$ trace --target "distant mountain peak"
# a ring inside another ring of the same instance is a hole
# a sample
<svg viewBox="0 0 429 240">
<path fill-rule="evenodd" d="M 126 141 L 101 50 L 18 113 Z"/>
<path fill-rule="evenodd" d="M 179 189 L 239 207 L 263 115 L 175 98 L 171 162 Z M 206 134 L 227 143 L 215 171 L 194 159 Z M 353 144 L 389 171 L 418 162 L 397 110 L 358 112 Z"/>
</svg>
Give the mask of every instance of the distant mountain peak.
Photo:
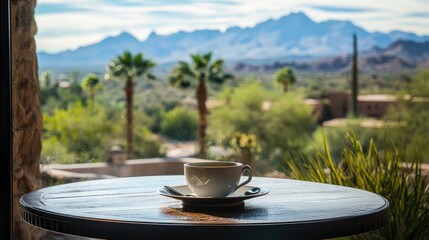
<svg viewBox="0 0 429 240">
<path fill-rule="evenodd" d="M 255 27 L 256 29 L 275 30 L 280 30 L 286 26 L 295 28 L 299 28 L 303 29 L 310 28 L 318 23 L 315 22 L 302 12 L 293 12 L 288 15 L 282 17 L 278 19 L 269 19 L 256 25 Z"/>
<path fill-rule="evenodd" d="M 124 31 L 115 36 L 109 36 L 100 42 L 82 47 L 74 51 L 66 51 L 55 54 L 45 54 L 39 53 L 41 70 L 58 67 L 76 68 L 96 66 L 102 70 L 108 61 L 125 50 L 136 52 L 141 52 L 160 63 L 167 63 L 187 59 L 191 53 L 212 51 L 216 55 L 228 61 L 236 61 L 244 59 L 262 61 L 269 59 L 283 62 L 287 59 L 313 59 L 350 53 L 352 49 L 351 38 L 353 33 L 357 33 L 358 37 L 359 51 L 365 51 L 376 46 L 385 48 L 396 40 L 405 39 L 420 42 L 429 41 L 429 36 L 419 36 L 413 33 L 394 31 L 389 33 L 375 32 L 369 32 L 349 21 L 334 20 L 319 22 L 314 21 L 302 12 L 292 12 L 285 16 L 277 19 L 270 19 L 251 27 L 231 27 L 224 31 L 205 29 L 190 31 L 179 31 L 169 34 L 158 35 L 155 31 L 151 32 L 146 40 L 142 42 L 129 33 Z M 409 57 L 418 56 L 425 57 L 427 53 L 418 55 L 414 53 L 428 48 L 422 45 L 414 46 L 403 43 L 397 48 L 391 48 L 388 53 L 392 54 L 399 53 L 403 56 Z M 382 53 L 388 50 L 377 50 Z"/>
<path fill-rule="evenodd" d="M 119 34 L 115 36 L 110 37 L 112 38 L 128 39 L 138 40 L 137 39 L 137 38 L 128 32 L 124 31 Z"/>
<path fill-rule="evenodd" d="M 288 18 L 303 19 L 310 19 L 305 13 L 301 12 L 291 12 L 290 14 L 283 17 L 284 18 Z"/>
<path fill-rule="evenodd" d="M 133 38 L 135 37 L 131 34 L 125 31 L 121 32 L 118 36 L 117 34 L 117 37 L 128 38 Z"/>
<path fill-rule="evenodd" d="M 128 41 L 139 42 L 139 40 L 131 34 L 125 31 L 124 31 L 119 34 L 114 36 L 110 36 L 101 41 L 104 43 L 114 42 L 121 41 Z"/>
<path fill-rule="evenodd" d="M 230 33 L 237 32 L 241 30 L 241 28 L 237 26 L 232 26 L 234 27 L 230 27 L 224 32 L 226 33 Z"/>
<path fill-rule="evenodd" d="M 301 12 L 293 12 L 279 19 L 279 21 L 284 22 L 284 21 L 291 22 L 314 22 L 313 20 L 308 17 L 305 13 Z"/>
<path fill-rule="evenodd" d="M 148 35 L 147 39 L 151 39 L 156 38 L 159 36 L 156 32 L 157 31 L 153 31 Z"/>
</svg>

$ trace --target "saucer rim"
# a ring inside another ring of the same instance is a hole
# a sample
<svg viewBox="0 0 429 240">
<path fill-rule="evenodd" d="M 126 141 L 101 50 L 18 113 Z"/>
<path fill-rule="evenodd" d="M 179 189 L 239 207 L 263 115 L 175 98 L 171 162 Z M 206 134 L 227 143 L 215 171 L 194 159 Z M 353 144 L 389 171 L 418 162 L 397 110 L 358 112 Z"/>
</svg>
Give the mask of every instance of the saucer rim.
<svg viewBox="0 0 429 240">
<path fill-rule="evenodd" d="M 191 196 L 193 197 L 187 196 L 182 196 L 171 194 L 166 191 L 162 188 L 157 190 L 158 194 L 169 197 L 182 200 L 188 201 L 241 201 L 252 198 L 262 196 L 267 194 L 271 191 L 270 190 L 266 188 L 258 187 L 262 190 L 260 192 L 255 194 L 249 195 L 244 195 L 244 193 L 239 195 L 235 195 L 231 194 L 225 197 L 209 197 Z M 258 186 L 250 185 L 246 185 L 241 188 L 246 188 L 250 189 Z M 170 186 L 176 188 L 180 187 L 181 188 L 185 187 L 189 188 L 186 184 L 184 185 Z"/>
</svg>

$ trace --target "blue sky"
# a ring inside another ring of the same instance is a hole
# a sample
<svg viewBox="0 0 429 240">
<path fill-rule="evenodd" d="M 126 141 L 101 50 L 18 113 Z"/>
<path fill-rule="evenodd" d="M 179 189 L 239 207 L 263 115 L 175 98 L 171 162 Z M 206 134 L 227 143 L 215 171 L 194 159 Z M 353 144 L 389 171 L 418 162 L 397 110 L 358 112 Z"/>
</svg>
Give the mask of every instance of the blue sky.
<svg viewBox="0 0 429 240">
<path fill-rule="evenodd" d="M 107 36 L 115 35 L 126 30 L 143 41 L 153 30 L 158 34 L 169 34 L 180 30 L 189 31 L 200 29 L 215 29 L 224 30 L 230 26 L 250 27 L 269 18 L 277 19 L 292 12 L 304 12 L 315 21 L 322 21 L 330 19 L 343 20 L 349 20 L 369 31 L 376 31 L 387 32 L 393 30 L 400 30 L 412 32 L 422 35 L 429 35 L 429 0 L 280 0 L 214 0 L 208 1 L 198 0 L 54 0 L 38 0 L 36 8 L 36 20 L 38 28 L 36 39 L 38 51 L 55 52 L 72 49 L 99 41 Z"/>
</svg>

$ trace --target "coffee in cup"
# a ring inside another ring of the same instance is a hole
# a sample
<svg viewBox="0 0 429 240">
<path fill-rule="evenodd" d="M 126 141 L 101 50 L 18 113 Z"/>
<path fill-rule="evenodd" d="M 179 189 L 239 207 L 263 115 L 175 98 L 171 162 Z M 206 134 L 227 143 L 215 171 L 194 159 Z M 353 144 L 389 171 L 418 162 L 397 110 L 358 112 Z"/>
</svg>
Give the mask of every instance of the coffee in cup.
<svg viewBox="0 0 429 240">
<path fill-rule="evenodd" d="M 252 178 L 252 170 L 250 166 L 234 162 L 199 162 L 195 163 L 186 163 L 184 166 L 184 173 L 188 186 L 194 194 L 200 197 L 226 197 L 244 185 L 250 182 Z M 239 183 L 241 176 L 246 170 L 249 175 L 246 181 Z"/>
</svg>

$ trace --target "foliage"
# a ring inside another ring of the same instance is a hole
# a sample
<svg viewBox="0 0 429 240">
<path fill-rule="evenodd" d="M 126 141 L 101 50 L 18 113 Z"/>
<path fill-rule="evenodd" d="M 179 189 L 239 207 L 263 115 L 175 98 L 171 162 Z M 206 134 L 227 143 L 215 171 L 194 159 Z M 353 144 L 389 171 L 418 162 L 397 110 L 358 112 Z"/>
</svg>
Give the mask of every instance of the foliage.
<svg viewBox="0 0 429 240">
<path fill-rule="evenodd" d="M 274 162 L 274 167 L 281 168 L 284 162 L 282 160 L 288 155 L 295 155 L 304 151 L 312 139 L 312 136 L 317 127 L 315 118 L 312 114 L 312 107 L 304 104 L 303 100 L 295 94 L 288 93 L 283 95 L 277 100 L 272 102 L 271 106 L 266 113 L 266 124 L 264 125 L 263 138 L 264 142 L 263 146 L 266 157 L 270 159 Z"/>
<path fill-rule="evenodd" d="M 126 132 L 127 150 L 127 154 L 128 158 L 132 157 L 131 155 L 133 152 L 133 106 L 134 84 L 134 78 L 141 76 L 147 79 L 156 79 L 149 71 L 156 65 L 153 61 L 149 59 L 145 59 L 142 53 L 134 55 L 130 51 L 126 51 L 121 55 L 117 56 L 108 66 L 109 74 L 115 77 L 120 77 L 125 78 L 125 85 L 126 111 Z"/>
<path fill-rule="evenodd" d="M 103 159 L 103 153 L 107 146 L 111 145 L 118 136 L 119 130 L 108 118 L 106 109 L 96 104 L 90 108 L 86 107 L 78 102 L 65 109 L 55 109 L 52 115 L 43 114 L 43 119 L 45 134 L 43 135 L 44 145 L 42 154 L 47 161 L 59 163 L 69 163 L 73 162 L 78 163 L 83 162 L 99 161 Z M 71 157 L 75 157 L 74 161 L 72 161 Z M 62 155 L 66 151 L 69 155 L 66 154 Z"/>
<path fill-rule="evenodd" d="M 133 78 L 144 75 L 148 79 L 155 79 L 155 77 L 148 71 L 156 65 L 153 61 L 149 59 L 145 59 L 143 54 L 141 53 L 134 55 L 129 51 L 125 51 L 122 55 L 118 55 L 108 66 L 109 74 L 115 77 L 126 78 Z"/>
<path fill-rule="evenodd" d="M 265 122 L 263 109 L 262 109 L 264 100 L 267 96 L 267 92 L 262 87 L 260 83 L 256 82 L 249 83 L 246 83 L 235 89 L 234 90 L 227 88 L 219 95 L 223 98 L 218 99 L 226 104 L 224 106 L 212 110 L 210 116 L 210 125 L 208 131 L 210 136 L 218 142 L 222 142 L 224 145 L 228 144 L 233 134 L 237 132 L 251 134 L 255 134 L 257 138 L 259 138 Z"/>
<path fill-rule="evenodd" d="M 239 133 L 238 132 L 233 135 L 231 139 L 230 144 L 232 148 L 235 151 L 236 155 L 239 155 L 240 161 L 246 164 L 251 165 L 255 159 L 255 155 L 259 149 L 258 148 L 257 140 L 255 134 L 251 134 Z"/>
<path fill-rule="evenodd" d="M 90 107 L 78 102 L 70 105 L 67 109 L 55 109 L 53 115 L 43 114 L 44 126 L 42 162 L 46 163 L 71 163 L 98 162 L 104 160 L 104 155 L 105 151 L 115 144 L 124 147 L 124 141 L 121 137 L 123 130 L 122 126 L 124 121 L 123 113 L 110 112 L 98 103 Z M 136 122 L 139 123 L 135 130 L 134 142 L 136 147 L 133 153 L 135 157 L 159 157 L 165 155 L 165 151 L 162 147 L 160 140 L 155 137 L 147 127 L 151 125 L 153 120 L 142 112 L 136 112 L 135 117 Z"/>
<path fill-rule="evenodd" d="M 178 140 L 192 140 L 196 138 L 197 134 L 198 121 L 198 117 L 197 112 L 178 107 L 171 110 L 166 113 L 162 116 L 161 125 L 161 133 L 171 138 Z"/>
<path fill-rule="evenodd" d="M 155 118 L 150 116 L 143 111 L 138 109 L 134 111 L 134 115 L 133 116 L 136 127 L 135 128 L 139 130 L 136 130 L 137 133 L 141 131 L 141 129 L 144 129 L 144 131 L 148 130 L 153 127 L 156 123 L 155 124 L 156 119 Z M 125 117 L 125 111 L 119 111 L 120 114 L 117 114 L 113 120 L 119 125 L 122 126 L 125 124 L 125 120 L 124 115 Z"/>
<path fill-rule="evenodd" d="M 140 126 L 136 128 L 136 133 L 134 137 L 135 148 L 133 153 L 135 157 L 140 158 L 165 157 L 165 153 L 166 149 L 162 146 L 160 141 L 147 127 L 140 125 Z"/>
<path fill-rule="evenodd" d="M 358 239 L 425 239 L 429 238 L 429 229 L 427 225 L 429 219 L 428 208 L 429 197 L 427 176 L 423 175 L 419 158 L 410 159 L 399 153 L 394 146 L 382 149 L 377 148 L 373 141 L 370 140 L 367 153 L 353 134 L 347 134 L 347 144 L 343 148 L 341 159 L 336 163 L 333 159 L 328 144 L 325 139 L 324 145 L 325 151 L 317 151 L 316 157 L 306 156 L 287 161 L 291 171 L 287 173 L 293 178 L 303 180 L 335 184 L 357 188 L 380 194 L 389 200 L 389 222 L 385 227 L 378 231 L 354 237 Z M 409 163 L 410 171 L 404 170 L 404 163 Z"/>
<path fill-rule="evenodd" d="M 283 86 L 283 91 L 286 92 L 288 91 L 289 86 L 295 83 L 296 82 L 296 78 L 294 73 L 292 69 L 288 67 L 284 67 L 276 72 L 274 77 L 274 81 L 278 83 Z"/>
<path fill-rule="evenodd" d="M 76 154 L 68 151 L 66 147 L 62 144 L 61 143 L 57 136 L 45 137 L 44 135 L 42 145 L 43 145 L 41 161 L 42 164 L 60 163 L 63 164 L 71 164 L 76 163 L 79 158 Z"/>
<path fill-rule="evenodd" d="M 364 147 L 369 146 L 370 141 L 372 141 L 378 145 L 383 144 L 386 138 L 391 136 L 392 131 L 389 130 L 389 128 L 375 128 L 361 127 L 362 119 L 346 119 L 346 126 L 319 127 L 314 133 L 311 142 L 307 146 L 305 152 L 311 152 L 315 150 L 322 151 L 325 139 L 330 143 L 330 152 L 332 157 L 337 163 L 341 157 L 343 149 L 344 141 L 344 136 L 349 132 L 353 132 L 358 141 L 363 145 L 365 151 L 368 150 Z"/>
<path fill-rule="evenodd" d="M 206 116 L 207 112 L 206 101 L 208 96 L 207 91 L 206 82 L 222 83 L 226 80 L 231 79 L 232 75 L 224 72 L 224 60 L 219 59 L 212 61 L 212 53 L 210 52 L 204 54 L 191 54 L 192 63 L 190 64 L 181 60 L 175 67 L 170 77 L 170 83 L 177 86 L 184 87 L 188 87 L 193 83 L 197 85 L 196 90 L 196 96 L 199 119 L 199 133 L 198 137 L 199 147 L 199 158 L 206 158 L 205 142 L 207 122 L 206 121 Z"/>
<path fill-rule="evenodd" d="M 47 89 L 52 88 L 53 84 L 54 86 L 53 72 L 51 71 L 45 71 L 41 73 L 39 77 L 40 88 L 43 89 Z"/>
<path fill-rule="evenodd" d="M 165 150 L 162 146 L 161 141 L 156 135 L 152 133 L 149 129 L 155 125 L 155 119 L 146 114 L 145 112 L 140 110 L 136 110 L 133 115 L 134 121 L 135 123 L 133 139 L 134 147 L 132 154 L 133 158 L 139 158 L 160 157 L 165 156 Z M 116 127 L 120 126 L 124 126 L 125 122 L 125 110 L 116 110 L 114 111 L 109 111 L 108 113 L 109 119 Z M 115 137 L 114 144 L 119 146 L 124 150 L 126 146 L 125 140 L 121 137 L 125 129 L 121 128 L 120 130 L 120 134 Z"/>
<path fill-rule="evenodd" d="M 87 92 L 89 95 L 91 100 L 94 101 L 96 91 L 101 89 L 101 85 L 99 77 L 95 74 L 92 73 L 87 75 L 83 78 L 81 85 L 83 90 Z"/>
<path fill-rule="evenodd" d="M 429 131 L 429 71 L 423 71 L 412 78 L 407 90 L 409 94 L 409 99 L 403 100 L 401 103 L 401 112 L 393 108 L 385 118 L 388 121 L 395 121 L 399 124 L 395 130 L 390 132 L 398 147 L 404 150 L 408 156 L 411 156 L 418 152 L 424 157 L 423 161 L 429 162 L 429 148 L 427 148 L 427 135 Z"/>
<path fill-rule="evenodd" d="M 82 94 L 82 90 L 80 86 L 77 82 L 71 82 L 64 80 L 63 83 L 67 83 L 69 86 L 61 86 L 59 79 L 56 79 L 51 71 L 42 72 L 42 73 L 39 77 L 40 90 L 41 98 L 42 110 L 47 113 L 52 114 L 55 108 L 66 109 L 69 103 L 73 103 L 80 100 L 84 104 L 86 104 L 86 97 Z"/>
<path fill-rule="evenodd" d="M 311 112 L 311 107 L 305 105 L 297 95 L 289 93 L 278 96 L 269 95 L 267 91 L 257 82 L 243 84 L 243 85 L 233 90 L 228 89 L 220 95 L 227 104 L 217 109 L 213 109 L 210 116 L 209 134 L 215 143 L 228 147 L 231 140 L 236 132 L 254 135 L 261 150 L 256 152 L 254 157 L 267 160 L 273 163 L 273 168 L 278 168 L 283 162 L 284 157 L 295 152 L 303 151 L 311 138 L 313 132 L 316 128 L 315 120 Z"/>
<path fill-rule="evenodd" d="M 281 147 L 286 145 L 288 148 L 298 150 L 306 146 L 313 132 L 316 128 L 316 122 L 315 118 L 312 114 L 312 107 L 310 106 L 304 105 L 303 100 L 293 94 L 288 94 L 283 96 L 275 102 L 273 102 L 271 107 L 267 112 L 267 119 L 268 119 L 265 132 L 268 137 L 269 145 L 273 147 Z"/>
<path fill-rule="evenodd" d="M 170 79 L 171 84 L 176 85 L 182 87 L 187 87 L 200 81 L 209 82 L 222 83 L 226 80 L 233 78 L 232 75 L 224 72 L 224 61 L 221 59 L 217 59 L 212 62 L 212 54 L 213 53 L 209 52 L 205 54 L 191 54 L 192 64 L 180 60 L 173 70 Z"/>
</svg>

